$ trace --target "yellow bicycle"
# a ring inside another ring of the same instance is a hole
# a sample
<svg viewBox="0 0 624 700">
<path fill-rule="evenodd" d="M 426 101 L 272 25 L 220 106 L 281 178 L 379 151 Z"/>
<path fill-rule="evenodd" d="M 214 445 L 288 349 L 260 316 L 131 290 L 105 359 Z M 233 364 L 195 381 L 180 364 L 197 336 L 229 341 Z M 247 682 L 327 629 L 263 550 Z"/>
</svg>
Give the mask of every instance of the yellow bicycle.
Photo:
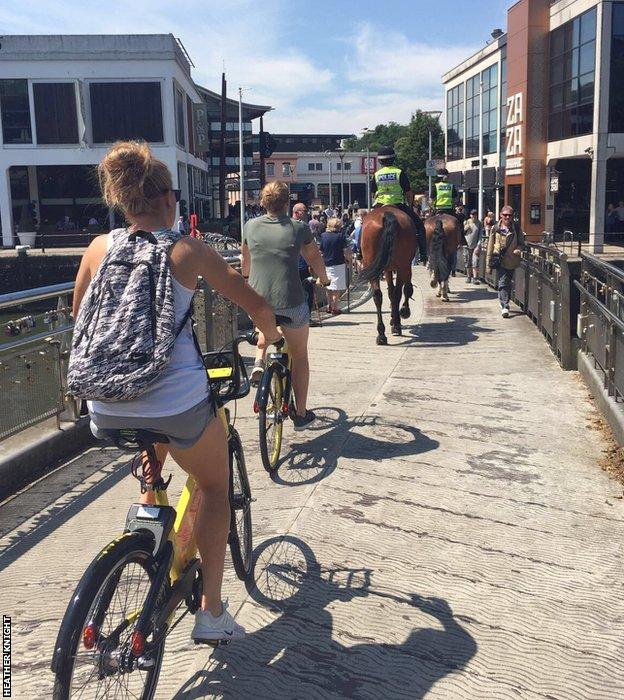
<svg viewBox="0 0 624 700">
<path fill-rule="evenodd" d="M 155 693 L 164 652 L 166 638 L 185 616 L 200 609 L 202 593 L 202 577 L 195 536 L 195 521 L 201 495 L 193 479 L 188 478 L 175 509 L 169 505 L 166 490 L 171 477 L 164 481 L 154 447 L 154 443 L 168 443 L 168 436 L 145 430 L 122 430 L 106 431 L 119 447 L 141 451 L 132 464 L 132 472 L 140 480 L 142 492 L 153 491 L 155 505 L 133 504 L 130 508 L 123 533 L 102 549 L 83 575 L 67 607 L 56 642 L 51 666 L 55 675 L 54 700 L 118 697 L 150 700 Z M 225 402 L 248 395 L 251 386 L 237 346 L 244 341 L 255 344 L 258 335 L 250 333 L 236 338 L 230 350 L 205 354 L 204 359 L 217 405 L 217 413 L 226 428 L 229 450 L 231 518 L 229 544 L 235 570 L 240 579 L 248 579 L 252 570 L 252 551 L 251 494 L 240 437 L 233 425 Z M 182 605 L 185 609 L 174 619 Z"/>
</svg>

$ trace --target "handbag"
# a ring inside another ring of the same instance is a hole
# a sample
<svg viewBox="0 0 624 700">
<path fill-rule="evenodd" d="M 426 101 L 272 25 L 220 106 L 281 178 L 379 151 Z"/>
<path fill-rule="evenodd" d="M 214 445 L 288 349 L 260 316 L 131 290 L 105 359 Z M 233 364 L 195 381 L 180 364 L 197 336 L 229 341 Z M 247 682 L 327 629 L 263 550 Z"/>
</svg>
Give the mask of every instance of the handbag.
<svg viewBox="0 0 624 700">
<path fill-rule="evenodd" d="M 508 247 L 513 241 L 516 234 L 515 229 L 512 233 L 512 236 L 507 246 L 501 248 L 499 252 L 493 250 L 491 254 L 490 261 L 490 270 L 496 270 L 502 267 L 502 263 Z"/>
</svg>

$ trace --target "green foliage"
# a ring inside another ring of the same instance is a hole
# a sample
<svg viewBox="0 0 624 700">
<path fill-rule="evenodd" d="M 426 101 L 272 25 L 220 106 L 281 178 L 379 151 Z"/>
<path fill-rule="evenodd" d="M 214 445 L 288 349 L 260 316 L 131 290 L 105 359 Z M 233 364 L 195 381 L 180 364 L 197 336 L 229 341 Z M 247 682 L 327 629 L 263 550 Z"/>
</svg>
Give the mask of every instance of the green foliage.
<svg viewBox="0 0 624 700">
<path fill-rule="evenodd" d="M 405 125 L 394 122 L 378 125 L 358 139 L 349 139 L 345 145 L 348 150 L 364 150 L 368 147 L 372 151 L 376 151 L 382 146 L 393 146 L 397 154 L 397 165 L 405 170 L 409 177 L 413 192 L 422 193 L 427 191 L 428 179 L 425 173 L 425 168 L 428 152 L 429 129 L 432 133 L 432 148 L 433 158 L 444 158 L 444 135 L 437 118 L 418 110 L 411 118 L 409 123 Z"/>
</svg>

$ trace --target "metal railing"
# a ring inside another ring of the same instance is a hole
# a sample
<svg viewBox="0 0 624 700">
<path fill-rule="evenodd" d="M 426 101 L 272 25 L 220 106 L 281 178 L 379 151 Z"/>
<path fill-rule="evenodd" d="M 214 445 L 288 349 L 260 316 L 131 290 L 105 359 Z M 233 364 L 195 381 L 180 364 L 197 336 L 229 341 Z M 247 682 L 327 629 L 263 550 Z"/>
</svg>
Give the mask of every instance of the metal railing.
<svg viewBox="0 0 624 700">
<path fill-rule="evenodd" d="M 604 387 L 609 395 L 619 401 L 624 398 L 624 271 L 590 253 L 583 253 L 580 280 L 574 283 L 581 293 L 581 309 L 577 323 L 577 332 L 580 339 L 582 352 L 593 358 L 595 368 L 603 375 Z"/>
<path fill-rule="evenodd" d="M 555 355 L 564 369 L 575 369 L 576 363 L 574 331 L 571 322 L 571 305 L 570 300 L 571 278 L 567 255 L 553 246 L 534 243 L 528 243 L 523 253 L 521 265 L 516 271 L 514 277 L 514 300 L 531 319 L 544 336 Z"/>
<path fill-rule="evenodd" d="M 0 313 L 4 322 L 5 342 L 0 345 L 0 394 L 3 403 L 0 412 L 0 441 L 44 420 L 55 417 L 59 426 L 61 420 L 76 421 L 80 416 L 82 402 L 77 401 L 67 393 L 66 377 L 74 323 L 71 314 L 71 299 L 75 284 L 71 282 L 0 295 Z M 238 334 L 238 307 L 214 291 L 200 277 L 194 303 L 197 333 L 203 350 L 220 349 Z M 24 314 L 24 307 L 48 300 L 55 300 L 47 310 Z M 228 263 L 238 269 L 239 257 L 237 251 L 228 250 L 221 252 Z"/>
</svg>

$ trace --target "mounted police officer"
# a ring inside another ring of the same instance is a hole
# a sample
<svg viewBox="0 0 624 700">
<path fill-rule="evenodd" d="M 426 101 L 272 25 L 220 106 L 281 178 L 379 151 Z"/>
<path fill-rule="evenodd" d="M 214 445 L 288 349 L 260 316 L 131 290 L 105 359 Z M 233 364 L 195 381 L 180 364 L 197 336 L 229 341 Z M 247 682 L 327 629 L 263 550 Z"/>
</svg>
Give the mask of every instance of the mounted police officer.
<svg viewBox="0 0 624 700">
<path fill-rule="evenodd" d="M 439 181 L 434 186 L 434 191 L 432 194 L 432 204 L 439 213 L 446 213 L 455 215 L 455 202 L 458 198 L 458 194 L 454 185 L 448 182 L 448 170 L 443 168 L 438 171 Z"/>
<path fill-rule="evenodd" d="M 379 149 L 377 158 L 381 166 L 375 173 L 371 181 L 371 192 L 374 197 L 373 208 L 386 205 L 395 206 L 409 215 L 414 222 L 418 233 L 418 243 L 421 263 L 426 264 L 427 256 L 426 238 L 423 224 L 413 208 L 414 195 L 407 174 L 400 168 L 395 165 L 396 155 L 392 147 L 384 146 Z"/>
</svg>

